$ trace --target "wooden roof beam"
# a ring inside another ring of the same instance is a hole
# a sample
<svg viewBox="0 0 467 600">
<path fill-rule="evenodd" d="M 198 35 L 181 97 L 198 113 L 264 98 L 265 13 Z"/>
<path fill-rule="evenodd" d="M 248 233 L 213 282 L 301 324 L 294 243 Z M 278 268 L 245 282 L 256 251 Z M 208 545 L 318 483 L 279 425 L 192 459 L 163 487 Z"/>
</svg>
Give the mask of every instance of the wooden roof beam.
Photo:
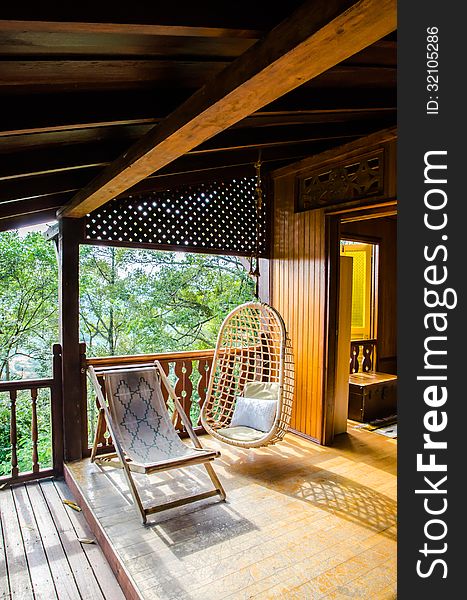
<svg viewBox="0 0 467 600">
<path fill-rule="evenodd" d="M 143 26 L 182 26 L 182 32 L 185 27 L 229 29 L 269 29 L 276 24 L 289 12 L 288 6 L 297 6 L 300 0 L 290 0 L 284 7 L 284 3 L 272 3 L 264 1 L 238 0 L 231 6 L 221 6 L 218 0 L 205 0 L 201 3 L 191 2 L 151 2 L 136 0 L 130 3 L 122 3 L 106 0 L 97 2 L 71 3 L 67 2 L 55 3 L 20 2 L 2 3 L 1 18 L 7 20 L 60 23 L 69 24 L 70 29 L 73 23 L 108 26 L 110 19 L 112 25 L 126 26 L 130 25 Z"/>
<path fill-rule="evenodd" d="M 359 137 L 391 125 L 395 123 L 395 111 L 374 117 L 346 122 L 342 121 L 317 123 L 316 119 L 309 124 L 303 119 L 273 126 L 267 122 L 256 128 L 232 128 L 191 150 L 185 157 L 238 151 L 243 149 L 260 148 L 270 148 L 309 142 L 320 142 L 338 138 Z M 26 146 L 15 151 L 0 153 L 0 182 L 4 181 L 55 173 L 100 167 L 105 168 L 132 143 L 124 138 L 103 142 L 75 144 L 65 147 L 57 143 L 49 146 L 40 144 L 36 147 L 31 143 L 31 150 Z"/>
<path fill-rule="evenodd" d="M 0 232 L 13 230 L 38 224 L 50 222 L 56 219 L 56 209 L 46 209 L 46 210 L 13 217 L 10 218 L 0 219 Z"/>
<path fill-rule="evenodd" d="M 56 194 L 51 194 L 22 200 L 5 202 L 0 202 L 0 221 L 4 219 L 16 217 L 21 217 L 29 214 L 33 214 L 37 212 L 52 211 L 63 205 L 70 197 L 69 193 L 60 193 Z"/>
<path fill-rule="evenodd" d="M 0 32 L 6 32 L 11 34 L 38 33 L 71 34 L 113 34 L 182 37 L 236 38 L 256 39 L 262 35 L 262 31 L 247 29 L 189 26 L 149 24 L 82 22 L 74 22 L 19 20 L 0 20 Z"/>
<path fill-rule="evenodd" d="M 283 95 L 322 73 L 393 31 L 397 28 L 396 0 L 361 0 L 355 3 L 348 0 L 331 0 L 319 6 L 312 0 L 308 0 L 305 4 L 215 77 L 108 167 L 89 184 L 79 192 L 61 212 L 62 216 L 80 218 L 205 141 Z"/>
<path fill-rule="evenodd" d="M 65 170 L 21 177 L 13 179 L 0 180 L 0 205 L 41 196 L 61 193 L 68 194 L 68 199 L 61 204 L 62 208 L 70 201 L 76 193 L 86 185 L 101 171 L 102 167 L 96 165 L 81 169 Z M 215 153 L 189 153 L 179 158 L 129 189 L 133 189 L 153 177 L 169 174 L 196 171 L 212 168 L 232 167 L 248 164 L 253 168 L 253 163 L 257 160 L 258 152 L 257 147 Z M 321 142 L 312 142 L 306 141 L 291 145 L 279 146 L 263 149 L 262 154 L 263 163 L 273 160 L 293 160 L 298 154 L 303 157 L 327 147 L 329 142 L 325 140 Z M 331 145 L 337 145 L 335 140 Z"/>
<path fill-rule="evenodd" d="M 114 122 L 120 126 L 131 125 L 137 120 L 148 120 L 149 125 L 155 126 L 195 92 L 195 90 L 165 90 L 163 96 L 155 90 L 133 90 L 119 91 L 119 101 L 115 102 L 114 94 L 110 91 L 95 92 L 73 91 L 73 102 L 70 102 L 70 95 L 66 93 L 48 93 L 41 95 L 41 103 L 32 103 L 30 95 L 5 94 L 2 99 L 2 110 L 0 114 L 0 130 L 15 135 L 44 128 L 44 132 L 58 127 L 66 130 L 76 125 L 78 130 L 100 125 L 108 128 Z M 263 109 L 267 111 L 339 110 L 387 108 L 396 106 L 396 89 L 366 88 L 355 88 L 352 94 L 342 94 L 342 87 L 338 90 L 329 88 L 320 89 L 303 86 L 280 98 Z"/>
</svg>

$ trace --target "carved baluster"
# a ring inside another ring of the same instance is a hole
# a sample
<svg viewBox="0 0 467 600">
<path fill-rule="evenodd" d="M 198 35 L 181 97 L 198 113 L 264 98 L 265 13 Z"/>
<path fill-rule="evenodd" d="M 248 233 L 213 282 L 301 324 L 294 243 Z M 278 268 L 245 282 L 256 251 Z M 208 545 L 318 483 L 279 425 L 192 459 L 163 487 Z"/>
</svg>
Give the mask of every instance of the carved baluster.
<svg viewBox="0 0 467 600">
<path fill-rule="evenodd" d="M 170 375 L 171 367 L 172 363 L 167 362 L 162 364 L 163 369 L 167 376 L 177 397 L 181 400 L 179 385 L 180 385 L 178 379 L 174 382 L 170 379 Z M 177 430 L 181 431 L 183 428 L 179 415 L 174 411 L 172 418 L 172 422 Z M 164 396 L 167 402 L 168 397 L 168 393 L 164 386 L 162 386 Z M 173 364 L 173 371 L 176 375 L 176 367 L 177 363 L 175 361 Z"/>
<path fill-rule="evenodd" d="M 198 383 L 197 389 L 199 397 L 200 412 L 202 408 L 206 399 L 207 390 L 209 382 L 209 376 L 212 364 L 212 359 L 200 359 L 198 362 L 198 371 L 201 376 Z M 198 419 L 197 425 L 200 424 Z"/>
<path fill-rule="evenodd" d="M 162 369 L 166 375 L 167 377 L 169 374 L 169 363 L 166 361 L 160 361 L 160 362 Z M 168 392 L 165 386 L 163 385 L 161 386 L 163 397 L 167 405 L 168 397 Z"/>
<path fill-rule="evenodd" d="M 11 473 L 12 477 L 17 477 L 19 472 L 18 468 L 17 451 L 17 433 L 16 414 L 16 410 L 17 390 L 10 390 L 10 432 L 11 454 Z"/>
<path fill-rule="evenodd" d="M 363 354 L 362 371 L 365 372 L 370 372 L 372 369 L 372 361 L 373 345 L 371 342 L 370 344 L 366 343 L 367 344 L 363 344 Z"/>
<path fill-rule="evenodd" d="M 31 420 L 31 426 L 32 448 L 32 470 L 35 474 L 39 471 L 38 452 L 38 435 L 37 412 L 37 403 L 38 391 L 36 387 L 31 390 L 32 411 Z"/>
<path fill-rule="evenodd" d="M 98 444 L 105 445 L 105 439 L 103 435 L 106 430 L 102 428 L 99 417 L 100 409 L 98 401 L 97 396 L 93 396 L 94 403 L 96 408 L 92 410 L 91 414 L 95 421 L 93 425 L 93 429 L 95 426 L 94 434 L 97 438 Z M 95 419 L 97 414 L 97 420 Z"/>
<path fill-rule="evenodd" d="M 183 360 L 175 362 L 175 374 L 178 379 L 175 387 L 175 391 L 178 398 L 180 398 L 184 411 L 188 417 L 190 417 L 191 401 L 193 386 L 190 378 L 192 371 L 192 360 Z M 181 421 L 180 423 L 180 429 L 181 427 Z"/>
<path fill-rule="evenodd" d="M 360 351 L 360 345 L 357 343 L 351 343 L 351 351 L 350 368 L 350 372 L 353 373 L 357 373 L 359 370 L 359 361 L 358 359 Z"/>
<path fill-rule="evenodd" d="M 97 420 L 96 421 L 96 426 L 95 435 L 97 439 L 97 443 L 103 447 L 112 445 L 112 440 L 107 428 L 106 420 L 103 418 L 104 412 L 100 407 L 96 396 L 95 400 Z"/>
<path fill-rule="evenodd" d="M 192 404 L 193 384 L 191 378 L 192 373 L 193 369 L 193 362 L 190 358 L 188 361 L 184 363 L 185 372 L 184 373 L 184 394 L 183 403 L 184 409 L 187 415 L 191 419 L 191 408 Z"/>
</svg>

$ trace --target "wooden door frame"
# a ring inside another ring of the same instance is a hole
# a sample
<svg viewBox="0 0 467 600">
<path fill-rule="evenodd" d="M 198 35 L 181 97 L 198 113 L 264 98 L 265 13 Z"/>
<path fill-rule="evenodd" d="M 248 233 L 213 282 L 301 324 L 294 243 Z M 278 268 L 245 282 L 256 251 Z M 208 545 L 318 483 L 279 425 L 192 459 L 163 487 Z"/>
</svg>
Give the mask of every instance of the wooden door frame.
<svg viewBox="0 0 467 600">
<path fill-rule="evenodd" d="M 397 201 L 393 199 L 383 204 L 370 204 L 333 211 L 325 212 L 326 280 L 326 304 L 325 327 L 325 356 L 323 374 L 324 380 L 322 430 L 321 439 L 323 445 L 331 445 L 334 438 L 335 376 L 337 361 L 337 342 L 339 299 L 339 278 L 340 274 L 339 255 L 340 226 L 343 219 L 362 220 L 381 218 L 397 213 Z"/>
</svg>

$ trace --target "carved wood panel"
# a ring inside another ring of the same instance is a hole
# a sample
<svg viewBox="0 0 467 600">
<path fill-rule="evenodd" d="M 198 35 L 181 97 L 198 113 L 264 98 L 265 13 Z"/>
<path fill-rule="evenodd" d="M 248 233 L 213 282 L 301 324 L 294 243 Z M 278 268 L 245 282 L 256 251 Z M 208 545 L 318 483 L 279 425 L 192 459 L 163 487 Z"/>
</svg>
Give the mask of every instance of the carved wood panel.
<svg viewBox="0 0 467 600">
<path fill-rule="evenodd" d="M 312 173 L 299 177 L 297 211 L 325 208 L 349 201 L 384 195 L 384 154 L 382 150 L 376 153 L 356 158 L 331 166 L 324 167 Z"/>
</svg>

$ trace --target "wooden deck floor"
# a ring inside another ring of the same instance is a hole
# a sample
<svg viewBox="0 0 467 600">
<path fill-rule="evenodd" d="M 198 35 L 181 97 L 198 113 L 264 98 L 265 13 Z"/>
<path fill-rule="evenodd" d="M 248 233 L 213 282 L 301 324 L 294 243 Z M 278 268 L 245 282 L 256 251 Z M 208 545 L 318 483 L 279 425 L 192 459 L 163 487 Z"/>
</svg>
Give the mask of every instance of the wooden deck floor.
<svg viewBox="0 0 467 600">
<path fill-rule="evenodd" d="M 204 436 L 203 444 L 221 450 L 223 456 L 214 463 L 227 492 L 227 503 L 209 500 L 151 516 L 146 526 L 142 526 L 132 505 L 120 471 L 116 469 L 103 470 L 87 461 L 69 464 L 69 472 L 84 496 L 98 524 L 144 599 L 183 600 L 308 599 L 326 598 L 393 599 L 396 595 L 396 441 L 349 426 L 349 433 L 339 436 L 333 448 L 323 448 L 291 434 L 276 447 L 248 451 L 226 446 Z M 159 475 L 137 476 L 144 490 L 143 499 L 153 501 L 158 498 L 172 499 L 185 492 L 200 491 L 207 479 L 200 466 Z"/>
<path fill-rule="evenodd" d="M 64 505 L 62 499 L 73 499 L 67 485 L 62 481 L 44 480 L 14 487 L 0 492 L 0 598 L 48 600 L 58 599 L 77 600 L 124 600 L 124 595 L 101 550 L 98 545 L 81 543 L 78 538 L 93 539 L 92 535 L 84 519 L 83 515 Z"/>
</svg>

